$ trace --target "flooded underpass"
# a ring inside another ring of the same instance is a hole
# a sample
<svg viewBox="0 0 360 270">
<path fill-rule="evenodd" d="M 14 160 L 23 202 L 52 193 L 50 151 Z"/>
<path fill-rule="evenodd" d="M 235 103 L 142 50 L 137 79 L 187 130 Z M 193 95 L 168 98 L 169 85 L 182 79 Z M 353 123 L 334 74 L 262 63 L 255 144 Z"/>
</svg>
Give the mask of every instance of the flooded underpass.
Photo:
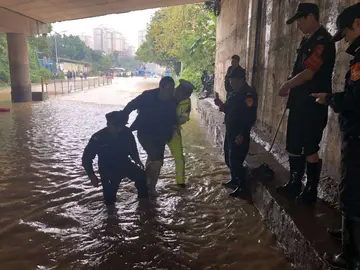
<svg viewBox="0 0 360 270">
<path fill-rule="evenodd" d="M 228 191 L 221 186 L 221 182 L 230 178 L 227 169 L 217 150 L 206 140 L 197 115 L 193 111 L 192 120 L 184 126 L 183 133 L 187 172 L 187 190 L 178 188 L 175 183 L 174 165 L 168 151 L 158 185 L 159 197 L 149 202 L 138 202 L 134 183 L 122 181 L 117 197 L 118 201 L 113 209 L 103 206 L 101 188 L 92 187 L 81 165 L 82 152 L 91 135 L 106 125 L 105 113 L 122 108 L 143 89 L 154 87 L 156 81 L 139 78 L 114 79 L 113 85 L 54 98 L 42 103 L 13 104 L 11 113 L 0 114 L 0 257 L 1 269 L 189 269 L 284 270 L 291 269 L 273 237 L 266 229 L 256 209 L 245 201 L 229 198 Z M 146 155 L 139 145 L 142 160 L 146 160 Z M 131 114 L 131 122 L 137 115 Z"/>
</svg>

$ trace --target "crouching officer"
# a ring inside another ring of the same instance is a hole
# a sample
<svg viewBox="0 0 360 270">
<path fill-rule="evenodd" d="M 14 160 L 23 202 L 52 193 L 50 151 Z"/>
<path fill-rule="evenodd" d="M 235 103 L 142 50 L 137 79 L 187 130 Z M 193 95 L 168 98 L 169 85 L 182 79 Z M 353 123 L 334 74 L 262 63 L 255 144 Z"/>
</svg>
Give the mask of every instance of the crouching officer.
<svg viewBox="0 0 360 270">
<path fill-rule="evenodd" d="M 360 270 L 360 184 L 359 180 L 360 170 L 360 72 L 360 2 L 345 9 L 337 18 L 337 24 L 338 30 L 332 40 L 338 41 L 344 38 L 351 45 L 347 48 L 346 52 L 354 57 L 350 64 L 350 68 L 346 75 L 344 91 L 332 94 L 324 93 L 313 94 L 317 99 L 317 103 L 330 105 L 335 112 L 339 114 L 339 125 L 341 133 L 341 181 L 339 186 L 340 200 L 340 209 L 342 212 L 342 251 L 339 255 L 327 254 L 323 255 L 325 259 L 332 267 L 351 270 Z"/>
<path fill-rule="evenodd" d="M 244 73 L 242 67 L 236 67 L 229 75 L 230 83 L 233 90 L 229 95 L 227 100 L 224 104 L 216 95 L 215 103 L 225 114 L 225 121 L 226 129 L 225 140 L 227 145 L 228 153 L 225 153 L 225 157 L 228 156 L 228 164 L 231 174 L 231 180 L 223 185 L 230 187 L 238 187 L 229 195 L 233 196 L 246 197 L 246 169 L 243 165 L 244 162 L 249 150 L 250 138 L 250 132 L 252 127 L 256 120 L 257 102 L 257 95 L 256 90 L 248 85 L 245 79 Z"/>
<path fill-rule="evenodd" d="M 170 150 L 173 157 L 175 161 L 176 177 L 176 181 L 179 186 L 185 188 L 185 160 L 183 152 L 183 148 L 181 130 L 181 125 L 185 124 L 190 119 L 191 105 L 191 101 L 190 97 L 193 92 L 194 86 L 187 80 L 179 79 L 179 86 L 175 90 L 175 98 L 178 103 L 176 111 L 177 117 L 177 125 L 174 131 L 173 137 L 168 144 Z"/>
<path fill-rule="evenodd" d="M 285 23 L 291 24 L 296 21 L 299 29 L 306 35 L 301 42 L 291 77 L 281 87 L 279 91 L 279 95 L 284 97 L 289 95 L 287 106 L 289 110 L 288 123 L 287 128 L 286 149 L 289 154 L 290 174 L 290 179 L 286 185 L 278 187 L 277 191 L 288 193 L 297 198 L 298 202 L 309 204 L 315 203 L 317 199 L 317 189 L 320 178 L 322 166 L 322 162 L 318 155 L 319 145 L 322 139 L 323 131 L 327 124 L 328 112 L 327 106 L 317 104 L 311 94 L 317 92 L 321 89 L 329 94 L 332 89 L 332 76 L 336 52 L 335 46 L 330 40 L 332 36 L 319 22 L 319 9 L 317 5 L 312 3 L 300 3 L 298 7 L 296 14 Z M 301 193 L 302 181 L 305 171 L 306 167 L 307 182 L 303 191 Z"/>
<path fill-rule="evenodd" d="M 135 185 L 138 191 L 138 198 L 148 198 L 148 192 L 144 167 L 140 160 L 135 139 L 130 130 L 126 126 L 128 119 L 128 114 L 121 111 L 116 111 L 106 114 L 107 126 L 93 135 L 90 140 L 83 153 L 82 160 L 82 164 L 90 179 L 93 186 L 97 187 L 100 181 L 95 174 L 93 168 L 93 160 L 98 154 L 98 163 L 105 204 L 113 204 L 116 200 L 116 196 L 121 180 L 126 177 L 131 180 L 135 181 Z"/>
</svg>

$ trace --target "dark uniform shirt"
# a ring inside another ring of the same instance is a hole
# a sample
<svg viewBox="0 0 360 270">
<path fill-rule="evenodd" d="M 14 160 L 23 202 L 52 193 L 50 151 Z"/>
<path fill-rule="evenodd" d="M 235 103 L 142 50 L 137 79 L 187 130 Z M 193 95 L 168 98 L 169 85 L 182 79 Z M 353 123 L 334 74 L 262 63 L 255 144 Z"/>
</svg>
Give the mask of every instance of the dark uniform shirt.
<svg viewBox="0 0 360 270">
<path fill-rule="evenodd" d="M 257 104 L 257 94 L 255 88 L 245 85 L 241 90 L 230 92 L 228 100 L 224 103 L 225 122 L 227 130 L 238 135 L 244 135 L 249 133 L 252 127 L 256 120 Z"/>
<path fill-rule="evenodd" d="M 173 131 L 173 127 L 177 125 L 176 106 L 177 108 L 176 100 L 170 100 L 164 101 L 159 98 L 160 89 L 156 89 L 150 90 L 144 92 L 140 95 L 127 104 L 123 111 L 124 111 L 130 114 L 133 110 L 138 110 L 138 115 L 131 127 L 131 130 L 137 130 L 142 133 L 158 139 L 163 140 L 170 141 L 172 137 Z"/>
<path fill-rule="evenodd" d="M 288 101 L 288 108 L 306 108 L 313 105 L 317 105 L 313 98 L 309 96 L 312 93 L 322 92 L 331 93 L 332 89 L 332 76 L 336 54 L 335 44 L 329 41 L 332 37 L 330 33 L 325 28 L 321 26 L 311 37 L 304 37 L 297 52 L 298 54 L 292 73 L 291 78 L 297 75 L 307 69 L 311 69 L 315 74 L 312 80 L 308 81 L 304 84 L 295 88 L 291 89 Z"/>
<path fill-rule="evenodd" d="M 93 135 L 90 140 L 83 153 L 82 160 L 82 164 L 88 175 L 94 174 L 93 167 L 93 160 L 97 154 L 98 156 L 98 163 L 100 175 L 115 173 L 121 174 L 123 168 L 130 162 L 129 156 L 135 158 L 139 156 L 135 139 L 129 128 L 125 127 L 125 129 L 119 133 L 117 138 L 110 134 L 106 127 Z"/>
<path fill-rule="evenodd" d="M 339 113 L 339 124 L 343 139 L 346 139 L 352 136 L 355 137 L 360 137 L 360 38 L 359 36 L 353 45 L 357 47 L 356 52 L 354 59 L 350 63 L 350 68 L 346 75 L 346 79 L 345 88 L 343 92 L 335 93 L 331 95 L 328 95 L 328 101 L 329 105 L 333 108 L 335 112 Z"/>
<path fill-rule="evenodd" d="M 227 73 L 226 73 L 224 82 L 225 88 L 227 94 L 226 95 L 226 99 L 228 99 L 229 95 L 233 90 L 233 88 L 231 86 L 230 81 L 230 77 L 229 77 L 233 69 L 232 66 L 229 66 L 227 70 Z M 245 76 L 245 69 L 240 66 L 239 67 L 243 72 L 244 74 L 244 78 Z"/>
</svg>

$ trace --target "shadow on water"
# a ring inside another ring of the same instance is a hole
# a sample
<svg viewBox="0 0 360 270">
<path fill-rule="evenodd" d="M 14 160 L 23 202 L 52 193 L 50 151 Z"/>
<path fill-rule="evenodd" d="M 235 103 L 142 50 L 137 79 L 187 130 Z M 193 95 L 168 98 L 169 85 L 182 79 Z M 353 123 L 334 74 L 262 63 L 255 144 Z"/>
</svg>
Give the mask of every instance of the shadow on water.
<svg viewBox="0 0 360 270">
<path fill-rule="evenodd" d="M 187 190 L 180 189 L 175 185 L 174 164 L 168 152 L 159 182 L 159 197 L 152 201 L 137 201 L 134 184 L 126 180 L 121 183 L 117 204 L 112 208 L 105 207 L 102 202 L 101 188 L 92 188 L 80 164 L 82 152 L 90 136 L 105 125 L 104 113 L 119 109 L 139 93 L 130 89 L 140 89 L 139 82 L 145 87 L 153 88 L 154 82 L 141 79 L 119 79 L 111 86 L 57 98 L 41 103 L 15 104 L 11 113 L 0 115 L 0 205 L 2 216 L 0 223 L 0 261 L 3 269 L 217 269 L 277 269 L 291 269 L 270 233 L 266 230 L 255 208 L 243 201 L 230 199 L 220 183 L 229 177 L 226 167 L 214 148 L 206 140 L 195 114 L 183 130 L 188 182 Z M 142 159 L 146 158 L 145 153 L 140 149 Z"/>
</svg>

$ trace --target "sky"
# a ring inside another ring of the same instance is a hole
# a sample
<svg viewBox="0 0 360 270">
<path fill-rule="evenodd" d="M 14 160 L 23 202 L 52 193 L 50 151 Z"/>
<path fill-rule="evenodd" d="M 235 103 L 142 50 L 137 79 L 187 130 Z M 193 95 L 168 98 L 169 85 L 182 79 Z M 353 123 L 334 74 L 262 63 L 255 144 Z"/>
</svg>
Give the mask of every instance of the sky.
<svg viewBox="0 0 360 270">
<path fill-rule="evenodd" d="M 118 30 L 120 32 L 124 35 L 130 45 L 137 47 L 138 43 L 138 31 L 145 30 L 152 16 L 157 9 L 150 9 L 148 10 L 137 11 L 126 13 L 109 15 L 97 17 L 78 20 L 68 21 L 53 24 L 53 31 L 58 33 L 70 35 L 70 34 L 74 35 L 87 34 L 92 36 L 93 28 L 97 27 L 100 25 Z"/>
</svg>

